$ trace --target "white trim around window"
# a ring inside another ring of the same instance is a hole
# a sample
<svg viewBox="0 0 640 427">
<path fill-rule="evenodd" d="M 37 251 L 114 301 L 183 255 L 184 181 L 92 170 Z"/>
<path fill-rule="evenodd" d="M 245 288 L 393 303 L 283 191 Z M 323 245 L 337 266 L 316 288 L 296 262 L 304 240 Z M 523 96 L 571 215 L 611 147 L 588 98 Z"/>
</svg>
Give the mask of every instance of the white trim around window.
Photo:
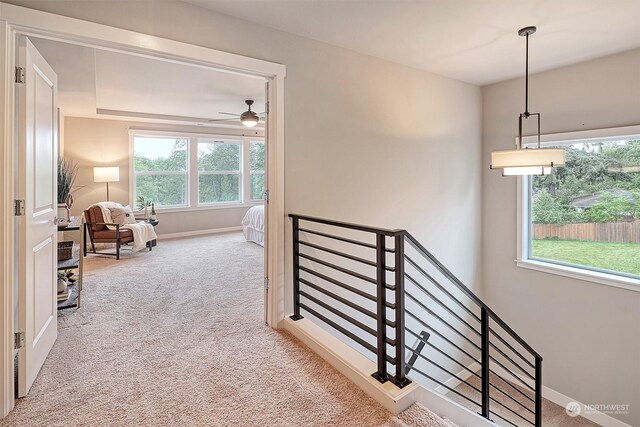
<svg viewBox="0 0 640 427">
<path fill-rule="evenodd" d="M 251 199 L 251 173 L 265 173 L 265 171 L 250 171 L 250 143 L 265 143 L 264 138 L 260 136 L 251 136 L 243 135 L 178 132 L 150 130 L 140 130 L 132 128 L 129 132 L 129 157 L 130 161 L 129 174 L 129 202 L 133 209 L 137 210 L 136 177 L 147 175 L 182 175 L 187 177 L 186 201 L 185 205 L 156 206 L 156 210 L 160 212 L 180 212 L 223 209 L 250 207 L 263 203 L 263 199 Z M 134 152 L 134 137 L 147 137 L 177 139 L 187 139 L 187 171 L 135 171 Z M 198 165 L 198 144 L 209 142 L 206 140 L 241 145 L 241 151 L 240 170 L 200 171 Z M 204 175 L 228 175 L 234 174 L 239 176 L 239 201 L 205 203 L 200 203 L 199 184 L 199 176 Z"/>
<path fill-rule="evenodd" d="M 531 232 L 530 209 L 530 177 L 517 176 L 517 256 L 515 263 L 519 267 L 537 271 L 614 287 L 640 292 L 640 279 L 622 274 L 616 274 L 586 267 L 541 259 L 531 257 L 529 244 Z M 541 135 L 541 146 L 548 146 L 571 142 L 612 141 L 640 136 L 640 125 L 625 127 Z M 523 137 L 523 146 L 537 146 L 537 137 L 533 136 Z"/>
</svg>

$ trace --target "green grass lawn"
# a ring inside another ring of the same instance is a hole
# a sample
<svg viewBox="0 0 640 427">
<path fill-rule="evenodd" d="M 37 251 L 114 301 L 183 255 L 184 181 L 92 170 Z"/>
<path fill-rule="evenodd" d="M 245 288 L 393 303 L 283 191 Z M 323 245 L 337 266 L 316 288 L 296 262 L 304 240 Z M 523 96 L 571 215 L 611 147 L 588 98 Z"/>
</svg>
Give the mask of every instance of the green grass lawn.
<svg viewBox="0 0 640 427">
<path fill-rule="evenodd" d="M 609 270 L 640 275 L 640 244 L 628 243 L 609 243 L 550 239 L 532 240 L 532 255 L 537 258 L 541 258 Z"/>
</svg>

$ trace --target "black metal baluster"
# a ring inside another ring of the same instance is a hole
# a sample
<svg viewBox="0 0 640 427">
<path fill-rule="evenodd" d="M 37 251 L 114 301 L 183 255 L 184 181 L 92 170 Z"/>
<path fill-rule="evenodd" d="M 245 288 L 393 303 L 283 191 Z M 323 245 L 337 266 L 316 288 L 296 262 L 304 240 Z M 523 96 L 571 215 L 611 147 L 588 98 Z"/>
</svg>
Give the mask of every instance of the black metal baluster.
<svg viewBox="0 0 640 427">
<path fill-rule="evenodd" d="M 489 420 L 490 417 L 490 379 L 489 340 L 490 337 L 489 332 L 489 316 L 485 307 L 481 307 L 481 347 L 482 393 L 482 410 L 481 415 Z"/>
<path fill-rule="evenodd" d="M 404 232 L 399 232 L 394 235 L 395 241 L 395 312 L 396 372 L 392 382 L 401 389 L 412 382 L 406 378 L 405 349 L 405 298 L 404 283 L 405 279 L 404 266 L 405 259 L 404 250 Z"/>
<path fill-rule="evenodd" d="M 371 375 L 382 383 L 388 380 L 401 388 L 410 383 L 406 376 L 408 372 L 435 381 L 435 379 L 414 366 L 419 357 L 447 373 L 452 373 L 421 354 L 425 345 L 466 369 L 481 380 L 480 389 L 474 387 L 481 395 L 481 404 L 469 399 L 482 407 L 481 415 L 488 419 L 493 416 L 504 419 L 499 414 L 491 412 L 490 401 L 504 406 L 490 396 L 490 387 L 510 398 L 534 416 L 534 421 L 515 414 L 537 427 L 542 426 L 542 357 L 443 265 L 423 246 L 405 230 L 387 229 L 290 214 L 292 219 L 293 287 L 293 320 L 302 319 L 301 309 L 376 355 L 377 371 Z M 412 311 L 414 306 L 437 318 L 449 330 L 467 339 L 465 331 L 447 321 L 429 308 L 429 302 L 437 303 L 469 330 L 480 336 L 480 342 L 469 340 L 474 347 L 481 352 L 481 357 L 473 356 L 447 338 L 443 331 L 425 322 L 422 317 L 405 308 L 408 297 Z M 511 373 L 510 369 L 502 363 L 510 364 L 535 381 L 534 387 L 518 377 L 514 377 L 536 395 L 532 398 L 490 368 L 491 362 Z M 434 334 L 464 355 L 482 365 L 480 374 L 468 369 L 464 363 L 448 355 L 447 349 L 426 341 L 429 333 Z M 337 250 L 325 245 L 323 238 L 376 250 L 375 261 L 352 253 L 349 249 Z M 420 265 L 405 255 L 405 242 L 449 281 L 445 284 L 440 283 Z M 376 345 L 328 317 L 318 307 L 348 322 L 376 339 Z M 355 262 L 376 268 L 376 278 L 332 261 L 337 257 L 351 263 Z M 341 236 L 335 228 L 354 230 L 376 236 L 376 243 Z M 405 314 L 429 330 L 426 337 L 405 327 Z M 331 232 L 322 232 L 299 227 L 301 221 L 323 224 L 333 227 Z M 406 332 L 419 339 L 419 344 L 410 357 L 406 355 Z M 375 327 L 351 317 L 343 306 L 376 320 Z M 449 298 L 470 316 L 469 322 L 461 317 L 443 298 Z M 535 405 L 535 412 L 525 404 L 508 396 L 514 390 Z M 503 391 L 490 381 L 492 376 L 505 381 L 513 390 Z M 405 267 L 416 270 L 429 282 L 425 283 L 405 273 Z M 500 335 L 504 333 L 524 348 L 526 356 Z M 472 301 L 469 306 L 458 299 L 452 285 Z M 314 243 L 301 239 L 300 233 L 320 236 L 319 241 Z M 376 303 L 375 311 L 361 304 L 360 298 Z M 324 267 L 343 275 L 338 278 L 322 273 Z M 490 355 L 491 347 L 503 357 L 503 363 Z M 387 265 L 386 253 L 394 253 L 394 265 Z M 438 296 L 426 287 L 430 283 L 443 293 Z M 386 237 L 394 237 L 394 248 L 387 248 Z M 391 284 L 386 272 L 394 272 L 395 281 Z M 334 286 L 348 292 L 348 296 L 336 293 Z M 504 347 L 491 343 L 491 333 Z M 389 372 L 388 363 L 395 365 L 395 372 Z M 331 262 L 324 259 L 322 254 L 329 254 Z M 514 361 L 519 356 L 527 365 Z M 530 372 L 526 365 L 535 370 L 535 378 Z M 387 314 L 387 310 L 394 310 L 393 318 Z M 394 292 L 393 300 L 387 296 L 388 292 Z M 534 357 L 535 363 L 526 359 L 530 355 Z M 480 330 L 475 326 L 474 322 L 480 322 Z M 507 351 L 512 352 L 517 357 L 508 356 Z M 390 338 L 389 327 L 395 331 Z M 405 294 L 405 284 L 409 286 L 409 291 Z M 300 265 L 302 259 L 306 260 L 304 267 Z"/>
<path fill-rule="evenodd" d="M 292 221 L 293 245 L 293 302 L 294 314 L 289 317 L 295 321 L 304 318 L 300 314 L 300 283 L 299 278 L 300 274 L 299 265 L 299 219 L 293 216 Z"/>
<path fill-rule="evenodd" d="M 535 362 L 535 387 L 536 391 L 535 400 L 535 427 L 542 427 L 542 404 L 543 400 L 542 393 L 542 357 L 536 357 Z"/>
<path fill-rule="evenodd" d="M 386 354 L 387 349 L 386 342 L 386 261 L 385 238 L 384 234 L 378 233 L 376 236 L 376 259 L 377 281 L 377 309 L 376 313 L 377 319 L 377 371 L 371 375 L 380 382 L 384 383 L 388 380 Z"/>
</svg>

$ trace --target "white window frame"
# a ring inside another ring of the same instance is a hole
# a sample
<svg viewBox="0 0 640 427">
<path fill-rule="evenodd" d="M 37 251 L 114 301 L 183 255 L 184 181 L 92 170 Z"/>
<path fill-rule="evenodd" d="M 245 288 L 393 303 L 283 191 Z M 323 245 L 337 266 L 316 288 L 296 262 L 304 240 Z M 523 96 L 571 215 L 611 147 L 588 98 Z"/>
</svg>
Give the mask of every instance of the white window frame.
<svg viewBox="0 0 640 427">
<path fill-rule="evenodd" d="M 195 164 L 194 175 L 196 175 L 195 192 L 197 196 L 194 203 L 199 207 L 206 207 L 225 206 L 242 204 L 246 203 L 245 178 L 246 173 L 245 160 L 247 156 L 246 151 L 249 142 L 238 139 L 233 139 L 233 137 L 219 138 L 205 137 L 195 138 L 195 148 L 194 152 Z M 205 139 L 215 140 L 215 142 L 240 146 L 240 157 L 239 170 L 204 171 L 200 171 L 198 167 L 198 144 L 203 143 L 208 144 L 213 142 L 209 142 L 199 141 Z M 239 200 L 235 201 L 200 203 L 200 190 L 199 179 L 201 175 L 231 175 L 229 174 L 238 175 L 239 179 Z"/>
<path fill-rule="evenodd" d="M 218 133 L 200 133 L 157 130 L 153 129 L 149 130 L 133 127 L 129 129 L 129 151 L 130 175 L 129 184 L 130 204 L 136 211 L 136 176 L 147 174 L 157 175 L 164 174 L 185 174 L 181 172 L 134 172 L 134 137 L 177 138 L 188 139 L 187 154 L 188 161 L 187 174 L 187 204 L 176 206 L 156 206 L 156 211 L 164 213 L 249 207 L 264 203 L 264 198 L 256 199 L 251 199 L 250 188 L 250 169 L 249 146 L 252 142 L 266 143 L 264 137 L 259 135 L 250 136 Z M 240 186 L 240 201 L 205 203 L 199 203 L 199 174 L 235 174 L 239 171 L 211 171 L 199 172 L 198 167 L 198 159 L 197 155 L 198 143 L 200 139 L 217 140 L 226 143 L 242 145 L 241 153 Z"/>
<path fill-rule="evenodd" d="M 256 143 L 265 144 L 265 141 L 260 139 L 254 138 L 249 141 L 245 146 L 245 169 L 247 172 L 247 177 L 244 188 L 248 200 L 253 203 L 260 202 L 264 199 L 264 193 L 261 198 L 253 199 L 251 193 L 251 174 L 265 174 L 265 170 L 257 171 L 252 171 L 250 165 L 250 153 L 249 148 L 251 144 Z M 265 166 L 266 164 L 266 150 L 265 152 Z M 266 186 L 266 180 L 265 182 L 265 188 Z"/>
<path fill-rule="evenodd" d="M 186 171 L 147 171 L 135 172 L 135 137 L 159 138 L 170 139 L 185 139 L 189 141 L 190 137 L 184 134 L 167 132 L 165 133 L 153 134 L 141 132 L 130 132 L 130 155 L 129 159 L 130 165 L 130 205 L 134 211 L 137 210 L 137 205 L 136 182 L 138 176 L 161 175 L 167 176 L 174 175 L 186 176 L 186 185 L 185 204 L 181 205 L 175 205 L 155 206 L 156 210 L 181 209 L 190 207 L 190 164 L 191 162 L 190 143 L 187 144 L 187 160 Z"/>
<path fill-rule="evenodd" d="M 592 268 L 535 258 L 531 258 L 530 247 L 531 223 L 530 219 L 531 207 L 530 203 L 531 197 L 531 179 L 527 176 L 518 176 L 517 181 L 517 251 L 516 266 L 557 275 L 630 290 L 640 292 L 640 279 L 620 274 L 616 274 Z M 582 142 L 616 140 L 627 138 L 631 139 L 640 138 L 640 125 L 624 127 L 541 135 L 541 146 L 546 147 L 571 142 Z M 523 138 L 523 146 L 537 146 L 537 136 L 528 136 Z"/>
</svg>

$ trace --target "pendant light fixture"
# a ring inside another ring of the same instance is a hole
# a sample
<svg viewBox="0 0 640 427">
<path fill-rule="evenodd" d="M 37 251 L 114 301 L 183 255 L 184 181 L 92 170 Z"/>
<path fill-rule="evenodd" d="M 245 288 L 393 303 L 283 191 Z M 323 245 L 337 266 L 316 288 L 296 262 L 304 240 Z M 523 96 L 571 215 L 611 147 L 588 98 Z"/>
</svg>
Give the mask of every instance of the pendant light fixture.
<svg viewBox="0 0 640 427">
<path fill-rule="evenodd" d="M 540 137 L 540 113 L 530 113 L 528 107 L 528 74 L 529 36 L 536 32 L 536 26 L 529 26 L 518 31 L 518 35 L 526 37 L 525 93 L 525 111 L 519 115 L 518 127 L 519 125 L 518 139 L 516 145 L 516 149 L 510 150 L 494 151 L 491 155 L 491 169 L 502 169 L 503 176 L 524 175 L 546 175 L 550 174 L 553 167 L 565 165 L 565 150 L 560 148 L 541 148 Z M 522 143 L 523 135 L 523 121 L 533 116 L 537 117 L 537 138 L 538 144 L 537 148 L 524 148 Z"/>
</svg>

